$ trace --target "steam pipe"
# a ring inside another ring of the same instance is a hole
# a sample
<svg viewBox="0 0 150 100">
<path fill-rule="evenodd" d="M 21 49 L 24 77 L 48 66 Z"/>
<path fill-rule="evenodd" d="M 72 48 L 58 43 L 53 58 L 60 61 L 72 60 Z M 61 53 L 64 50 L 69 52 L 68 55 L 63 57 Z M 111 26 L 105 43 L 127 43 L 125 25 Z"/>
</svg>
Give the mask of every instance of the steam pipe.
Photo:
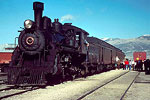
<svg viewBox="0 0 150 100">
<path fill-rule="evenodd" d="M 42 13 L 44 8 L 44 4 L 40 2 L 34 2 L 33 5 L 34 15 L 34 19 L 36 24 L 36 28 L 39 29 L 42 27 Z"/>
</svg>

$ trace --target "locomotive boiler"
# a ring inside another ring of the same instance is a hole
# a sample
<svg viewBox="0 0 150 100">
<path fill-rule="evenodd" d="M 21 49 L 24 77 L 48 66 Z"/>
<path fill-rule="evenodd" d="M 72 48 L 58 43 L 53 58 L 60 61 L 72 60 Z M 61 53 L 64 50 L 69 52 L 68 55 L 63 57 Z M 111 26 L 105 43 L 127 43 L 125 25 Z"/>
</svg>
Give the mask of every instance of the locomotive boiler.
<svg viewBox="0 0 150 100">
<path fill-rule="evenodd" d="M 21 85 L 44 85 L 50 82 L 55 81 L 55 79 L 64 79 L 68 78 L 72 79 L 78 76 L 84 76 L 88 74 L 100 72 L 104 69 L 108 69 L 113 68 L 116 62 L 114 58 L 119 57 L 120 61 L 123 61 L 125 55 L 122 51 L 115 47 L 101 40 L 97 39 L 95 41 L 91 41 L 90 37 L 86 37 L 90 34 L 82 29 L 78 27 L 74 26 L 70 23 L 66 23 L 64 24 L 60 23 L 58 19 L 56 19 L 52 23 L 51 19 L 46 16 L 41 16 L 44 8 L 44 4 L 40 2 L 33 2 L 34 17 L 34 21 L 28 19 L 24 21 L 24 29 L 20 33 L 18 41 L 18 45 L 15 49 L 12 55 L 11 61 L 7 70 L 8 72 L 8 84 Z"/>
</svg>

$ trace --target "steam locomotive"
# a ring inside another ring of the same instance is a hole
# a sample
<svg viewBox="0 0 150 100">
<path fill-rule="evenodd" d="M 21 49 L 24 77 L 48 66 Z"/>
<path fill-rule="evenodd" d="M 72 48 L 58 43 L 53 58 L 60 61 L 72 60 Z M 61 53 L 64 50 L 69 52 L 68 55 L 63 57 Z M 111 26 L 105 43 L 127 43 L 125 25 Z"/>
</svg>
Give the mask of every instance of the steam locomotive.
<svg viewBox="0 0 150 100">
<path fill-rule="evenodd" d="M 88 37 L 89 33 L 82 29 L 78 27 L 74 26 L 70 23 L 66 23 L 64 24 L 60 23 L 58 19 L 55 19 L 54 22 L 51 22 L 51 19 L 46 16 L 43 17 L 42 14 L 44 8 L 44 4 L 40 2 L 33 2 L 34 17 L 35 21 L 29 20 L 24 20 L 24 29 L 20 33 L 18 40 L 18 45 L 15 49 L 12 55 L 11 61 L 7 70 L 8 72 L 8 84 L 19 85 L 44 85 L 58 78 L 64 79 L 69 78 L 74 78 L 78 76 L 84 76 L 88 74 L 91 74 L 99 72 L 105 69 L 110 69 L 114 68 L 114 64 L 116 63 L 116 56 L 121 61 L 123 61 L 125 54 L 119 49 L 99 39 L 91 37 Z"/>
</svg>

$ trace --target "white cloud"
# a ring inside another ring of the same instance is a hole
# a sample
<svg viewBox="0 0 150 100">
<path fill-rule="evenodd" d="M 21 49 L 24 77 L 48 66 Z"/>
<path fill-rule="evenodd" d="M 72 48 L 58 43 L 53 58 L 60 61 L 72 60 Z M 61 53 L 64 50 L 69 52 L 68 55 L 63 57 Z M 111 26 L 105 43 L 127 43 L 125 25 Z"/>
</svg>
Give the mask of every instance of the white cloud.
<svg viewBox="0 0 150 100">
<path fill-rule="evenodd" d="M 150 34 L 144 34 L 146 35 L 142 35 L 145 36 L 150 36 Z"/>
<path fill-rule="evenodd" d="M 61 17 L 61 22 L 65 21 L 69 21 L 74 19 L 75 18 L 71 15 L 69 14 Z"/>
<path fill-rule="evenodd" d="M 86 8 L 86 14 L 88 15 L 92 15 L 93 13 L 93 12 L 90 8 Z"/>
<path fill-rule="evenodd" d="M 109 39 L 110 38 L 102 38 L 103 41 L 105 41 Z"/>
<path fill-rule="evenodd" d="M 105 8 L 101 8 L 100 11 L 102 13 L 106 12 L 108 9 L 107 7 L 103 7 Z"/>
</svg>

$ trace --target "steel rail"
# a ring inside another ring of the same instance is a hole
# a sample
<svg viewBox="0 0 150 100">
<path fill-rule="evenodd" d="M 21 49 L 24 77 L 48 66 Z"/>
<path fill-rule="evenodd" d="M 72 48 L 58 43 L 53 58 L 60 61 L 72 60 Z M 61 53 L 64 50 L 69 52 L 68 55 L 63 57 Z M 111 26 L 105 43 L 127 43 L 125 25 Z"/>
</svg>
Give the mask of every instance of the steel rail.
<svg viewBox="0 0 150 100">
<path fill-rule="evenodd" d="M 102 85 L 99 86 L 88 92 L 83 95 L 76 100 L 80 100 L 84 98 L 92 93 L 106 85 L 111 82 L 115 80 L 128 73 L 129 71 L 126 72 L 118 76 L 107 82 Z"/>
<path fill-rule="evenodd" d="M 23 91 L 11 94 L 0 97 L 0 100 L 14 96 L 18 95 L 31 91 L 39 89 L 39 87 L 32 89 L 30 89 Z M 9 88 L 5 90 L 11 90 Z M 13 89 L 13 88 L 12 87 L 12 89 Z"/>
<path fill-rule="evenodd" d="M 135 76 L 135 77 L 133 81 L 131 82 L 129 86 L 126 90 L 122 96 L 120 100 L 122 100 L 132 85 L 135 81 L 138 76 L 139 76 L 140 72 Z"/>
</svg>

